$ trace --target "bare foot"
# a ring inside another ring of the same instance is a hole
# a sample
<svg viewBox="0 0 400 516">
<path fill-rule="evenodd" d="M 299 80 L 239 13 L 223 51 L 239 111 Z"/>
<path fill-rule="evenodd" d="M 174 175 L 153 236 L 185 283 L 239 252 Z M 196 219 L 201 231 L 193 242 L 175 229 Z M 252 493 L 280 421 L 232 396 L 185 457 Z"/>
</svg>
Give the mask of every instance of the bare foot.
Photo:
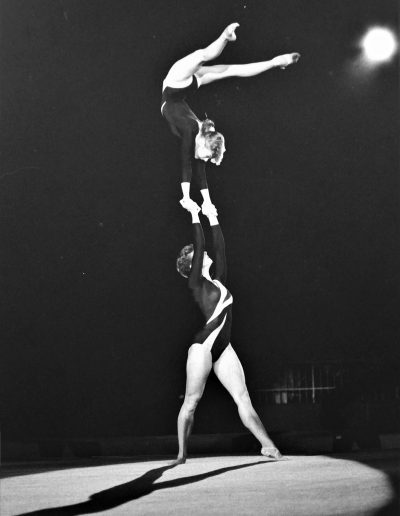
<svg viewBox="0 0 400 516">
<path fill-rule="evenodd" d="M 300 58 L 301 57 L 299 53 L 292 53 L 290 54 L 286 54 L 278 56 L 273 59 L 275 66 L 282 68 L 280 69 L 284 69 L 289 65 L 297 63 Z"/>
<path fill-rule="evenodd" d="M 226 27 L 226 29 L 224 31 L 225 38 L 229 41 L 235 41 L 237 38 L 235 31 L 239 25 L 238 23 L 233 23 Z"/>
<path fill-rule="evenodd" d="M 285 457 L 284 457 L 276 447 L 263 447 L 261 450 L 261 454 L 266 457 L 269 458 L 277 460 L 289 460 Z"/>
<path fill-rule="evenodd" d="M 176 457 L 178 458 L 168 464 L 171 466 L 175 466 L 183 464 L 186 462 L 186 457 Z"/>
</svg>

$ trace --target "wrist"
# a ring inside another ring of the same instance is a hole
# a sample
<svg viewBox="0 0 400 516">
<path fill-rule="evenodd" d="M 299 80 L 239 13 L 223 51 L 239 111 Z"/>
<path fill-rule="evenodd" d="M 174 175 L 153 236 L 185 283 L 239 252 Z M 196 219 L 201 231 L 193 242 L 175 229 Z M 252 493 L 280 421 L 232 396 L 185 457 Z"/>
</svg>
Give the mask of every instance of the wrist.
<svg viewBox="0 0 400 516">
<path fill-rule="evenodd" d="M 212 215 L 208 216 L 208 217 L 210 225 L 211 226 L 219 225 L 218 217 L 215 215 Z"/>
<path fill-rule="evenodd" d="M 211 203 L 210 195 L 209 193 L 209 189 L 207 188 L 205 189 L 201 189 L 200 192 L 203 198 L 203 201 L 206 203 Z"/>
<path fill-rule="evenodd" d="M 191 198 L 190 197 L 190 182 L 183 182 L 182 181 L 181 186 L 183 197 L 185 199 Z"/>
</svg>

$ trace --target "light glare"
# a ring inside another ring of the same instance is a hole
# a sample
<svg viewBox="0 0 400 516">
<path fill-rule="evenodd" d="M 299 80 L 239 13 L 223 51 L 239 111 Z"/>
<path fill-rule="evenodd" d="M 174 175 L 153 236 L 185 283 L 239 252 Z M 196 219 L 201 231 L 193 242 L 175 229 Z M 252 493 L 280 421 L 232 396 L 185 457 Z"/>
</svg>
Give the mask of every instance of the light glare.
<svg viewBox="0 0 400 516">
<path fill-rule="evenodd" d="M 392 31 L 385 28 L 376 27 L 369 30 L 365 37 L 363 38 L 362 45 L 366 56 L 370 61 L 377 62 L 387 61 L 391 59 L 397 50 L 397 41 Z"/>
</svg>

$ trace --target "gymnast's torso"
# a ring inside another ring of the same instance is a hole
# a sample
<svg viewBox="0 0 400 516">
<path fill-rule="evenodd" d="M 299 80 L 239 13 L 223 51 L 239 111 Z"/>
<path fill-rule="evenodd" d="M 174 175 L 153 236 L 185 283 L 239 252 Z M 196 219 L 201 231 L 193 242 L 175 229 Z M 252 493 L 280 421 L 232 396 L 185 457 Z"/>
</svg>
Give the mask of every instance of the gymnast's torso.
<svg viewBox="0 0 400 516">
<path fill-rule="evenodd" d="M 170 83 L 165 79 L 163 83 L 163 87 L 161 105 L 161 113 L 168 122 L 173 133 L 182 139 L 187 133 L 194 135 L 199 131 L 198 119 L 187 103 L 185 99 L 196 91 L 199 87 L 198 80 L 194 74 L 184 87 L 175 87 L 174 83 Z"/>
<path fill-rule="evenodd" d="M 211 280 L 204 279 L 205 284 L 199 288 L 207 290 L 207 294 L 203 295 L 199 292 L 194 292 L 195 299 L 201 307 L 207 319 L 205 326 L 195 335 L 193 342 L 204 345 L 211 353 L 213 362 L 216 362 L 230 342 L 232 318 L 232 308 L 233 298 L 231 294 L 223 284 L 218 280 Z"/>
</svg>

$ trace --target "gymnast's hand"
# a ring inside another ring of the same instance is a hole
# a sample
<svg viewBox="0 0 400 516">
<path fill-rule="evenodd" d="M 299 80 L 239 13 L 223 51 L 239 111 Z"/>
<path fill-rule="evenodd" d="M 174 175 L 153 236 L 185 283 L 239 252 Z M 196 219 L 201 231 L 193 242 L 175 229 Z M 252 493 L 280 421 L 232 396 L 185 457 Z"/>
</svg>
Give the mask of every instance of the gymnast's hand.
<svg viewBox="0 0 400 516">
<path fill-rule="evenodd" d="M 189 198 L 184 198 L 179 201 L 182 207 L 187 210 L 190 214 L 196 213 L 196 214 L 200 212 L 200 208 L 196 202 Z"/>
<path fill-rule="evenodd" d="M 202 205 L 202 214 L 208 217 L 217 217 L 218 215 L 217 210 L 214 204 L 210 203 L 212 202 L 205 201 Z"/>
</svg>

